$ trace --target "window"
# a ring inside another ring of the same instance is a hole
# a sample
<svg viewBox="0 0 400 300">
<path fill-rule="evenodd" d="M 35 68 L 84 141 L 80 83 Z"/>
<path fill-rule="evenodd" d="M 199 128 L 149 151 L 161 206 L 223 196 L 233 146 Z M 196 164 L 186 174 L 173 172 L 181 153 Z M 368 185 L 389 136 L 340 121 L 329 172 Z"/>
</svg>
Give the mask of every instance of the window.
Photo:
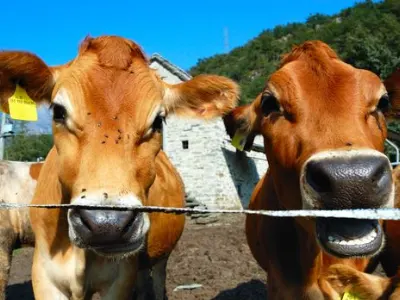
<svg viewBox="0 0 400 300">
<path fill-rule="evenodd" d="M 188 140 L 184 140 L 183 142 L 182 140 L 182 148 L 184 149 L 188 149 L 189 148 L 189 144 Z"/>
</svg>

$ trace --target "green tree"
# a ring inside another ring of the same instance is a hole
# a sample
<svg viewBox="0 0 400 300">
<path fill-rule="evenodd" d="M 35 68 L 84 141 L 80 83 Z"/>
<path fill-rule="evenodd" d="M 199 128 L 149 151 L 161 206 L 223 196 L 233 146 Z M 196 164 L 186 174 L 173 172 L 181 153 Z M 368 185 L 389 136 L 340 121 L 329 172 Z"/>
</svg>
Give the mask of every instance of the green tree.
<svg viewBox="0 0 400 300">
<path fill-rule="evenodd" d="M 293 45 L 302 43 L 307 40 L 318 39 L 327 43 L 336 50 L 342 59 L 358 67 L 371 70 L 384 79 L 400 65 L 400 5 L 398 0 L 388 0 L 381 2 L 375 2 L 368 0 L 346 9 L 337 14 L 331 16 L 319 14 L 312 15 L 303 23 L 292 23 L 277 26 L 270 30 L 265 30 L 256 37 L 244 45 L 234 49 L 229 53 L 199 60 L 197 64 L 188 71 L 193 75 L 197 75 L 201 73 L 212 73 L 227 76 L 237 81 L 241 86 L 242 90 L 241 103 L 246 103 L 253 100 L 262 89 L 264 83 L 272 72 L 277 68 L 282 55 L 290 50 Z"/>
<path fill-rule="evenodd" d="M 282 55 L 290 50 L 294 45 L 299 44 L 307 40 L 318 39 L 324 41 L 334 49 L 343 60 L 357 67 L 370 70 L 384 79 L 400 66 L 400 0 L 388 0 L 377 2 L 368 0 L 359 3 L 336 14 L 331 16 L 320 14 L 311 15 L 305 23 L 292 23 L 277 26 L 272 29 L 264 31 L 244 45 L 234 49 L 229 53 L 202 59 L 189 71 L 193 76 L 202 73 L 211 73 L 227 76 L 235 80 L 240 84 L 242 92 L 240 100 L 241 104 L 250 102 L 261 92 L 268 77 L 278 66 Z M 390 129 L 400 132 L 400 122 L 392 122 L 388 124 Z M 386 152 L 393 160 L 395 152 L 393 148 L 386 144 Z"/>
<path fill-rule="evenodd" d="M 4 159 L 8 160 L 21 161 L 35 161 L 39 158 L 45 158 L 53 145 L 53 138 L 51 134 L 29 135 L 26 130 L 25 124 L 21 124 L 21 129 L 18 134 L 11 138 L 7 143 L 5 149 Z"/>
</svg>

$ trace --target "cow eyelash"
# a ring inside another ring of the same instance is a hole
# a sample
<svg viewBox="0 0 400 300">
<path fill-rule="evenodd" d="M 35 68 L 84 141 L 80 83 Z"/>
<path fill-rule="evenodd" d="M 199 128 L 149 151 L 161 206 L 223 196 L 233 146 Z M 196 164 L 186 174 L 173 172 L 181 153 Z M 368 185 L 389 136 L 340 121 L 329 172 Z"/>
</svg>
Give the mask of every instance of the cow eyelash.
<svg viewBox="0 0 400 300">
<path fill-rule="evenodd" d="M 390 106 L 390 98 L 388 93 L 386 93 L 380 98 L 378 103 L 376 107 L 376 110 L 379 110 L 384 113 L 388 111 Z"/>
<path fill-rule="evenodd" d="M 160 133 L 162 131 L 163 123 L 167 124 L 166 123 L 165 117 L 163 114 L 159 113 L 154 120 L 151 126 L 146 132 L 143 136 L 143 139 L 146 139 L 150 137 L 153 133 L 158 132 Z"/>
<path fill-rule="evenodd" d="M 280 104 L 279 103 L 275 96 L 271 94 L 266 93 L 262 95 L 261 102 L 261 109 L 264 116 L 268 116 L 270 114 L 274 112 L 280 112 L 281 110 Z"/>
</svg>

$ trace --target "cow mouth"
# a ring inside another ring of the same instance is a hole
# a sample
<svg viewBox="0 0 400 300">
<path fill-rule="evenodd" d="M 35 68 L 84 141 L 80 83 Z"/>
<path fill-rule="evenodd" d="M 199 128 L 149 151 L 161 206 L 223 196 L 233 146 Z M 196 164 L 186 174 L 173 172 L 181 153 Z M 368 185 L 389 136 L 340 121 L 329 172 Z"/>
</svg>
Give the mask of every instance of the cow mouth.
<svg viewBox="0 0 400 300">
<path fill-rule="evenodd" d="M 316 232 L 317 238 L 320 244 L 325 251 L 332 255 L 340 258 L 372 256 L 378 253 L 382 247 L 384 240 L 382 228 L 377 220 L 348 219 L 334 218 L 316 218 Z"/>
<path fill-rule="evenodd" d="M 102 256 L 106 256 L 107 257 L 111 256 L 114 257 L 119 256 L 124 257 L 136 254 L 137 253 L 142 249 L 145 243 L 144 242 L 145 236 L 142 237 L 130 243 L 124 244 L 117 244 L 98 246 L 92 246 L 91 249 L 95 252 Z"/>
</svg>

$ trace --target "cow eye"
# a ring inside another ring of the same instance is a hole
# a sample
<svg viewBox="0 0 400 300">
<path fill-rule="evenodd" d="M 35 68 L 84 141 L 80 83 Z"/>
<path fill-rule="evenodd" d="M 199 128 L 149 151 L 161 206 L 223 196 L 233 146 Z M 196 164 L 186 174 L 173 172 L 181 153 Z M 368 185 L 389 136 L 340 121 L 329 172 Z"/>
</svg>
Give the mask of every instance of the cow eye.
<svg viewBox="0 0 400 300">
<path fill-rule="evenodd" d="M 378 103 L 377 108 L 378 109 L 382 112 L 384 113 L 388 111 L 389 109 L 390 103 L 390 99 L 388 94 L 386 92 L 380 99 Z"/>
<path fill-rule="evenodd" d="M 67 113 L 65 107 L 61 105 L 57 104 L 53 104 L 53 121 L 57 123 L 65 123 L 66 117 L 67 117 Z"/>
<path fill-rule="evenodd" d="M 163 123 L 165 118 L 163 116 L 159 115 L 157 115 L 157 116 L 153 122 L 152 127 L 153 132 L 158 131 L 156 132 L 161 132 Z"/>
<path fill-rule="evenodd" d="M 261 109 L 264 115 L 266 116 L 273 112 L 279 112 L 280 110 L 280 106 L 276 97 L 270 94 L 265 94 L 262 96 L 261 103 Z"/>
</svg>

